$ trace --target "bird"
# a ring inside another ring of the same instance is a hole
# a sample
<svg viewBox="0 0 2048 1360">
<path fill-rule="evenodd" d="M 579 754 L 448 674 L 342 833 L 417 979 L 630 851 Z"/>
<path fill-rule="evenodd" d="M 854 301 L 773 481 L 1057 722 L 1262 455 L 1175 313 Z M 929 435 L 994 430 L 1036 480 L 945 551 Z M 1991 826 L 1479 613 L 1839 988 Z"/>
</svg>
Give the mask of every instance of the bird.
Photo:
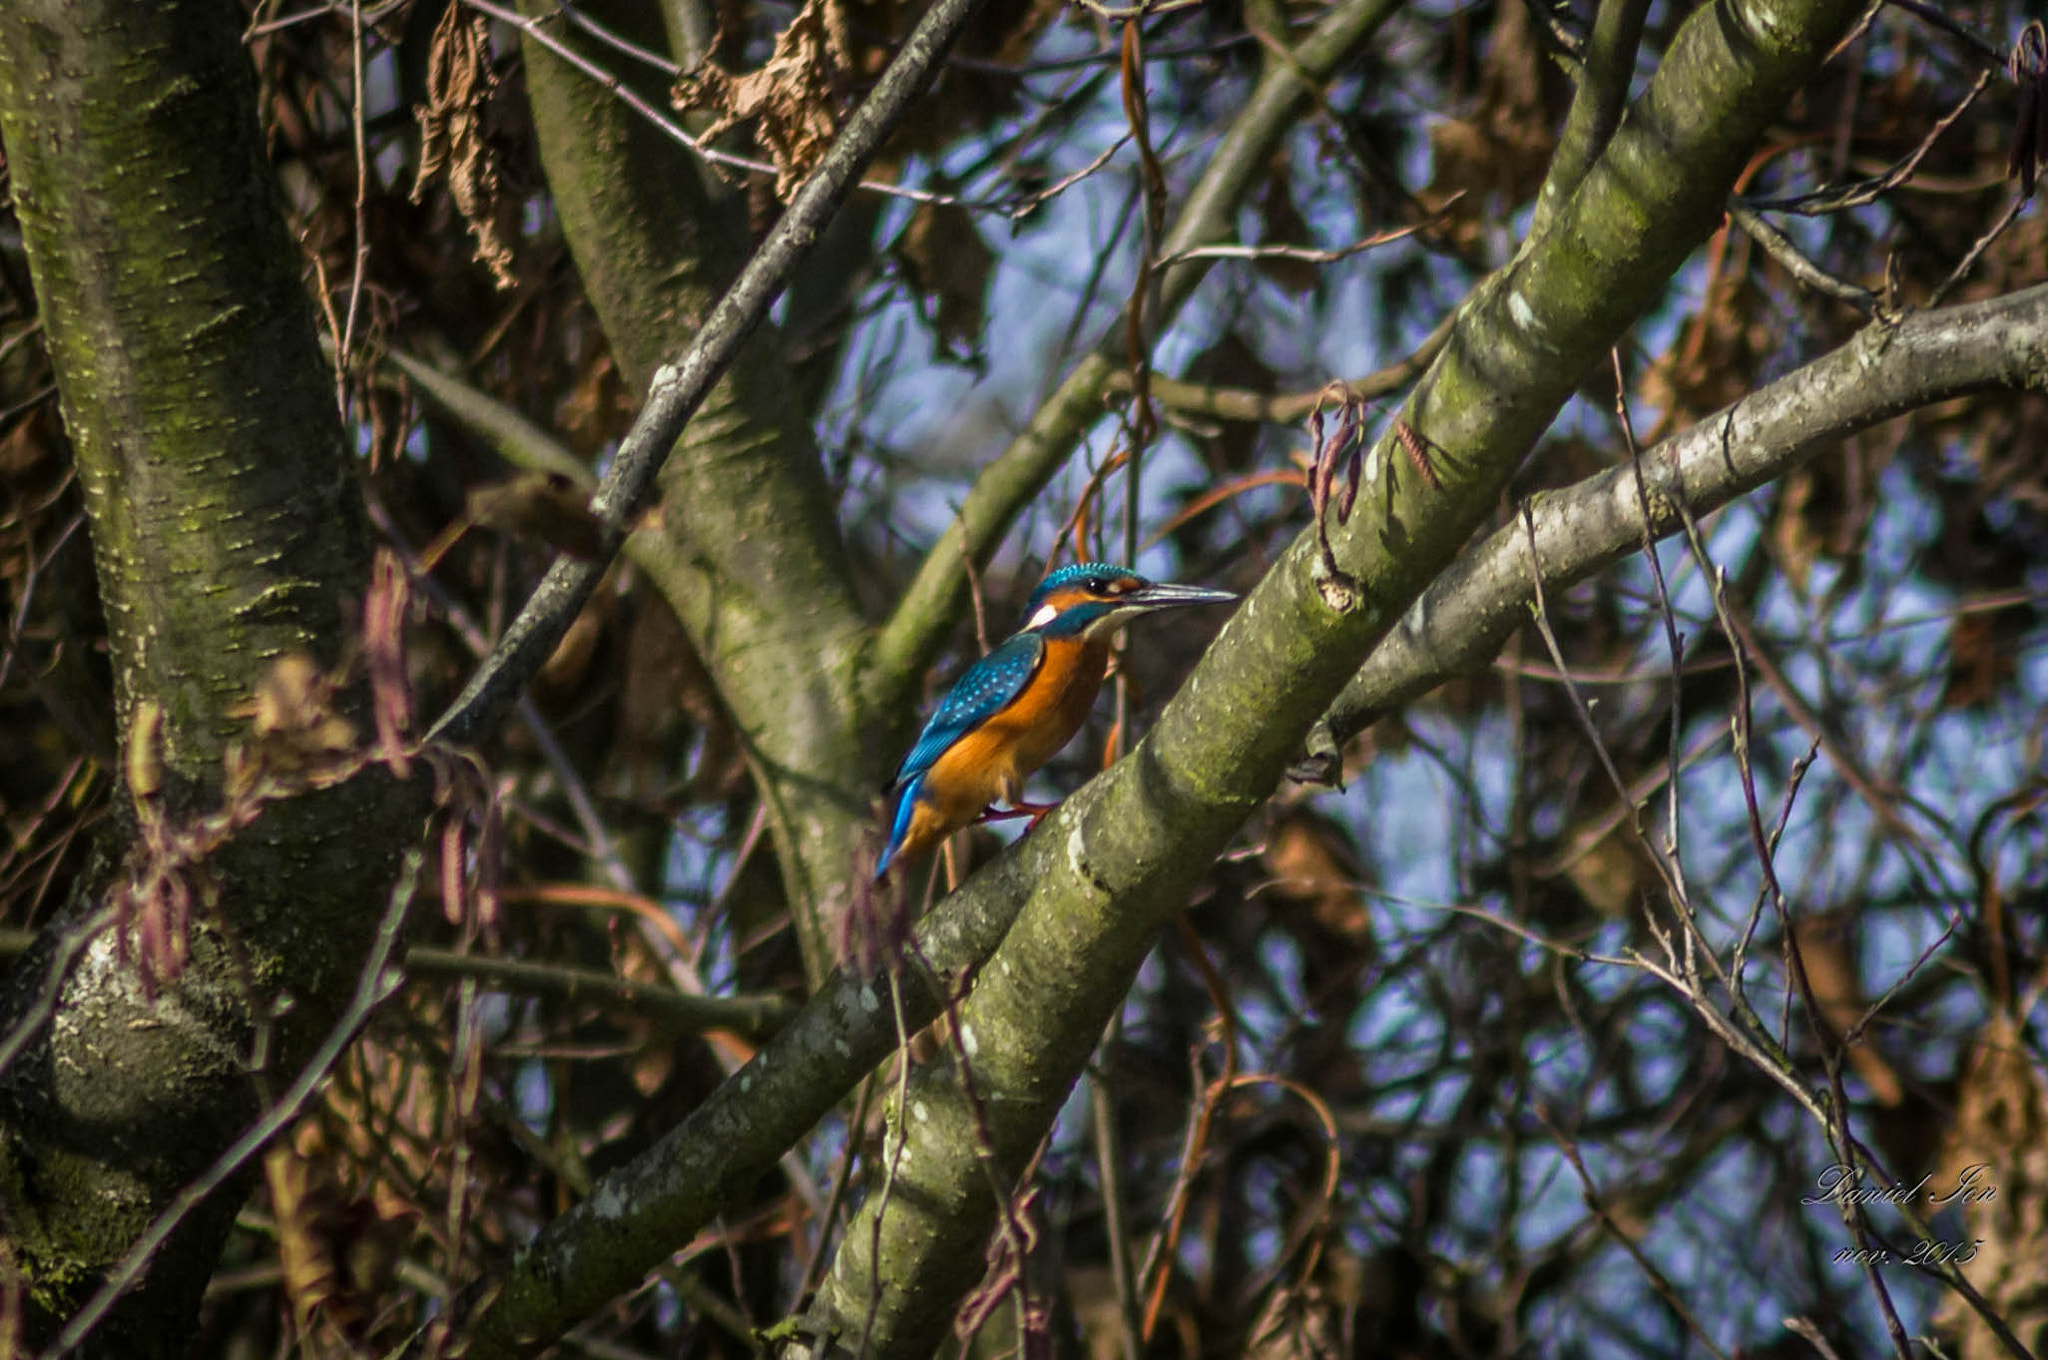
<svg viewBox="0 0 2048 1360">
<path fill-rule="evenodd" d="M 1106 673 L 1111 641 L 1121 625 L 1146 612 L 1236 600 L 1231 592 L 1149 580 L 1126 567 L 1088 561 L 1058 569 L 1046 577 L 1027 602 L 1023 627 L 965 670 L 948 691 L 898 769 L 887 791 L 894 801 L 889 834 L 874 871 L 878 881 L 898 859 L 913 858 L 983 816 L 1044 815 L 1052 806 L 1023 803 L 1024 780 L 1068 743 L 1086 719 Z M 987 813 L 998 797 L 1012 808 L 1009 813 Z"/>
</svg>

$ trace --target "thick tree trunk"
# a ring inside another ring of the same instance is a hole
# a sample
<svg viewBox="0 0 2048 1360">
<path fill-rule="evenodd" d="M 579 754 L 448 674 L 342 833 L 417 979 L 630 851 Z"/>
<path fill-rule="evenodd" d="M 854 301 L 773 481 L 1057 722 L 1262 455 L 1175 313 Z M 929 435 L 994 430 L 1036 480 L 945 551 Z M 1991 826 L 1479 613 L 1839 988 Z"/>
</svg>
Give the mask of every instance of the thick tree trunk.
<svg viewBox="0 0 2048 1360">
<path fill-rule="evenodd" d="M 140 726 L 159 734 L 129 767 L 160 765 L 170 827 L 220 805 L 224 752 L 247 720 L 237 712 L 281 653 L 302 650 L 331 665 L 342 648 L 347 605 L 366 586 L 364 521 L 331 385 L 255 118 L 255 78 L 241 42 L 239 8 L 216 0 L 138 6 L 115 0 L 13 0 L 0 8 L 0 131 L 86 502 L 110 638 L 124 748 Z M 379 772 L 323 794 L 278 803 L 202 867 L 219 907 L 201 913 L 182 978 L 148 996 L 110 930 L 64 950 L 120 877 L 134 818 L 103 847 L 101 872 L 10 980 L 2 1033 L 33 1035 L 0 1080 L 0 1213 L 30 1294 L 30 1339 L 48 1335 L 98 1284 L 140 1231 L 248 1125 L 264 1093 L 281 1089 L 343 1011 L 420 803 Z M 191 1215 L 144 1283 L 94 1336 L 88 1353 L 130 1356 L 179 1354 L 238 1197 L 231 1188 Z"/>
</svg>

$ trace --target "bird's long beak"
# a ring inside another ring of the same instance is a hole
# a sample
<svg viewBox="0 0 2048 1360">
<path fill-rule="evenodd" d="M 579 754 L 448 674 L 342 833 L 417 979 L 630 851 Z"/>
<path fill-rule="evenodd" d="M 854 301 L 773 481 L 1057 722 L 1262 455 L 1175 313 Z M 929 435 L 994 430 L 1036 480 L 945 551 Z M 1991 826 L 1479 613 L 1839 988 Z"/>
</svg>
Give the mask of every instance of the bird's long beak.
<svg viewBox="0 0 2048 1360">
<path fill-rule="evenodd" d="M 1125 595 L 1117 602 L 1119 610 L 1133 609 L 1146 611 L 1192 605 L 1226 603 L 1235 601 L 1238 597 L 1232 592 L 1172 583 L 1155 583 L 1144 586 Z"/>
</svg>

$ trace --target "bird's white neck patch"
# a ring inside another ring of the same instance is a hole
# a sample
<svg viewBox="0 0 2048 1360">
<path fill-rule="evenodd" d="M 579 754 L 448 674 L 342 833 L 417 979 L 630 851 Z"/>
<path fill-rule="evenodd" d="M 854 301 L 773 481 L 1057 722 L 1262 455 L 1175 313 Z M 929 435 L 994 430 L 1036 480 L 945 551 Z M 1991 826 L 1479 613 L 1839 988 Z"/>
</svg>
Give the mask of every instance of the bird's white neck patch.
<svg viewBox="0 0 2048 1360">
<path fill-rule="evenodd" d="M 1052 621 L 1059 614 L 1057 609 L 1053 604 L 1049 603 L 1041 606 L 1027 621 L 1026 627 L 1035 629 Z"/>
</svg>

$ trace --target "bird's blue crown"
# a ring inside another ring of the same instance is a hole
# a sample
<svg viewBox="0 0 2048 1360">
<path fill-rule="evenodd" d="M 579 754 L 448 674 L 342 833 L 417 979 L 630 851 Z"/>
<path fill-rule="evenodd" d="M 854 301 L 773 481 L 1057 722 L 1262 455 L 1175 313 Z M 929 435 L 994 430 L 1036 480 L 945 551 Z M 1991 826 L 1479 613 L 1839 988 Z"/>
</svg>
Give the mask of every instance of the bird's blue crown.
<svg viewBox="0 0 2048 1360">
<path fill-rule="evenodd" d="M 1128 568 L 1103 562 L 1084 562 L 1063 567 L 1049 574 L 1036 589 L 1027 603 L 1025 611 L 1026 617 L 1034 616 L 1040 607 L 1057 591 L 1069 587 L 1082 587 L 1097 595 L 1110 593 L 1108 583 L 1118 581 L 1142 583 L 1144 578 Z M 1102 585 L 1090 584 L 1099 581 Z"/>
</svg>

